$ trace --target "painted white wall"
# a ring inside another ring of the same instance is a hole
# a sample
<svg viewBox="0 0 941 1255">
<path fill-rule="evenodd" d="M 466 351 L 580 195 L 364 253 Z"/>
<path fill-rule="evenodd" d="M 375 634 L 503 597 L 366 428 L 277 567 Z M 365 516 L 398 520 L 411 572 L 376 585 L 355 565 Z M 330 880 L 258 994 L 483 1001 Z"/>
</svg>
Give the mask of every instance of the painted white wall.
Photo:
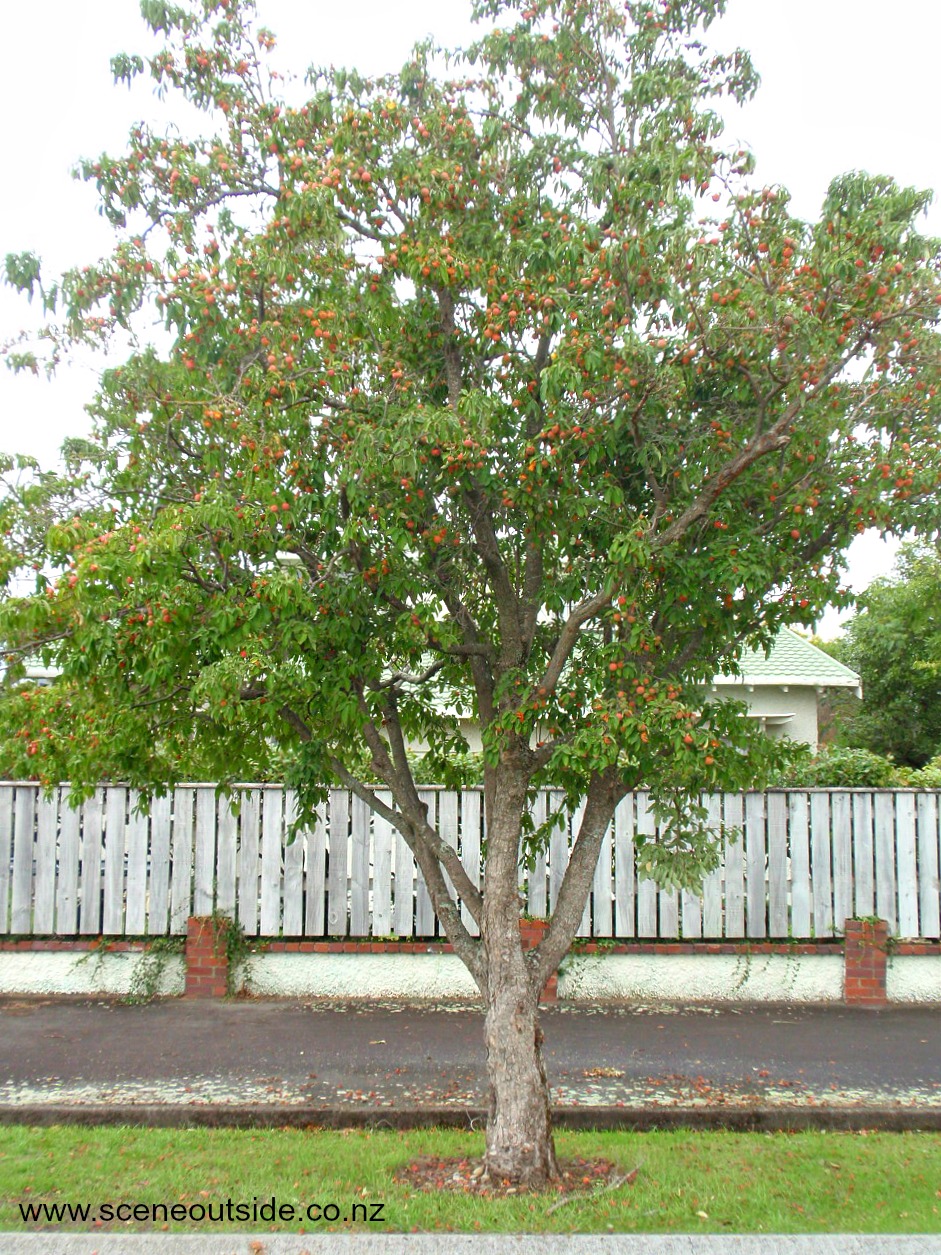
<svg viewBox="0 0 941 1255">
<path fill-rule="evenodd" d="M 941 955 L 931 955 L 890 956 L 887 965 L 887 997 L 890 1002 L 915 1003 L 941 1003 Z"/>
<path fill-rule="evenodd" d="M 829 1002 L 843 999 L 843 960 L 840 956 L 818 955 L 647 955 L 591 955 L 572 955 L 565 961 L 559 981 L 559 996 L 576 1001 L 632 1000 L 649 1001 L 752 1001 Z"/>
<path fill-rule="evenodd" d="M 144 956 L 140 950 L 99 954 L 95 952 L 44 951 L 36 952 L 21 951 L 17 952 L 0 952 L 0 993 L 89 995 L 98 994 L 125 996 L 131 991 L 133 974 Z M 178 995 L 184 992 L 184 960 L 182 955 L 165 955 L 158 993 L 165 995 Z"/>
<path fill-rule="evenodd" d="M 577 1003 L 628 1000 L 648 1002 L 747 1001 L 835 1002 L 843 996 L 843 959 L 835 955 L 590 955 L 569 955 L 559 979 L 559 996 Z M 469 1000 L 477 997 L 476 987 L 457 956 L 445 954 L 277 954 L 254 955 L 246 972 L 250 992 L 261 996 L 330 998 L 334 999 Z M 130 991 L 133 972 L 142 959 L 140 952 L 95 953 L 0 951 L 0 994 L 69 995 L 125 995 Z M 889 1002 L 941 1004 L 941 956 L 891 956 L 886 976 Z M 181 995 L 185 986 L 183 956 L 168 955 L 158 991 L 164 995 Z"/>
</svg>

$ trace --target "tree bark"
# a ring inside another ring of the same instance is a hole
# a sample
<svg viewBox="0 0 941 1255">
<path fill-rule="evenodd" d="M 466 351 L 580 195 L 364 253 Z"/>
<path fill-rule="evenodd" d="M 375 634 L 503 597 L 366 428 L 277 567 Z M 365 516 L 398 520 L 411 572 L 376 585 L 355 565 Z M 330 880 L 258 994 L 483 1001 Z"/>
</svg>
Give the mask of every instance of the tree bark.
<svg viewBox="0 0 941 1255">
<path fill-rule="evenodd" d="M 558 1175 L 549 1104 L 549 1093 L 541 1048 L 543 1036 L 538 1020 L 538 999 L 519 940 L 517 928 L 518 963 L 512 965 L 521 971 L 489 981 L 485 1027 L 489 1089 L 489 1102 L 485 1165 L 489 1178 L 529 1188 L 540 1188 Z"/>
<path fill-rule="evenodd" d="M 527 772 L 521 766 L 503 761 L 490 779 L 485 892 L 481 926 L 484 954 L 485 1035 L 489 1086 L 489 1112 L 484 1168 L 492 1179 L 539 1189 L 558 1174 L 549 1109 L 549 1093 L 541 1052 L 542 1034 L 538 1020 L 539 987 L 534 962 L 527 958 L 520 935 L 519 848 L 522 815 L 526 799 Z"/>
</svg>

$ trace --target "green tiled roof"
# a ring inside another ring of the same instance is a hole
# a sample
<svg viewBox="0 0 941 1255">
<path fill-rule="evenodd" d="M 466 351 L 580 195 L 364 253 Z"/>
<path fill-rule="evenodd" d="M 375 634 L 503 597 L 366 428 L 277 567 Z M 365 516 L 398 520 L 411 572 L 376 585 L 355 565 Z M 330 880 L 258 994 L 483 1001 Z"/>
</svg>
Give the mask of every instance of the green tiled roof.
<svg viewBox="0 0 941 1255">
<path fill-rule="evenodd" d="M 768 684 L 847 687 L 859 687 L 860 679 L 856 673 L 789 629 L 785 628 L 780 631 L 767 655 L 761 651 L 745 650 L 740 663 L 740 674 L 735 676 L 721 675 L 715 678 L 715 684 Z"/>
</svg>

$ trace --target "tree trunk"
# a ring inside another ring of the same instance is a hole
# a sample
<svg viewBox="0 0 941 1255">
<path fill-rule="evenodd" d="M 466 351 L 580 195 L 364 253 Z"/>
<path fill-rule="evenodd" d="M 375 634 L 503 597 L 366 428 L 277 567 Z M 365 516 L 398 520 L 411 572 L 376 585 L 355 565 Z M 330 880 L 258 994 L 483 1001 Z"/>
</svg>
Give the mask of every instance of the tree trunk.
<svg viewBox="0 0 941 1255">
<path fill-rule="evenodd" d="M 538 1021 L 538 988 L 520 937 L 519 848 L 522 815 L 526 799 L 527 772 L 516 769 L 508 757 L 488 776 L 488 846 L 481 932 L 485 955 L 483 989 L 486 1002 L 485 1034 L 489 1085 L 489 1105 L 485 1165 L 490 1178 L 537 1189 L 558 1174 L 550 1121 L 548 1088 L 541 1052 L 542 1033 Z"/>
<path fill-rule="evenodd" d="M 522 979 L 512 979 L 509 974 L 489 980 L 485 1026 L 489 1087 L 489 1104 L 485 1164 L 488 1175 L 494 1180 L 505 1180 L 529 1188 L 539 1188 L 559 1174 L 551 1128 L 548 1087 L 541 1051 L 542 1033 L 538 1020 L 538 995 L 534 990 L 520 946 L 519 963 Z"/>
</svg>

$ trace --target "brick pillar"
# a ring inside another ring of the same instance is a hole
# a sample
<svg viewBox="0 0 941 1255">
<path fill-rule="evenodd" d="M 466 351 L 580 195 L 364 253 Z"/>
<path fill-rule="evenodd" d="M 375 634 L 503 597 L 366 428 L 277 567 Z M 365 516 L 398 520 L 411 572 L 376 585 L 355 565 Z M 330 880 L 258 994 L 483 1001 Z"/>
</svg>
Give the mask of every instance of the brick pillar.
<svg viewBox="0 0 941 1255">
<path fill-rule="evenodd" d="M 548 927 L 548 921 L 544 919 L 530 919 L 520 918 L 520 932 L 523 949 L 533 949 L 540 943 Z M 547 982 L 541 994 L 540 1001 L 544 1003 L 553 1003 L 557 1001 L 558 974 L 554 972 Z"/>
<path fill-rule="evenodd" d="M 185 996 L 189 998 L 214 998 L 225 997 L 228 992 L 228 964 L 225 941 L 226 921 L 210 916 L 188 918 L 185 952 Z"/>
<path fill-rule="evenodd" d="M 874 920 L 847 919 L 845 923 L 845 948 L 844 1002 L 849 1005 L 878 1008 L 887 1005 L 886 980 L 888 925 L 884 920 Z"/>
</svg>

